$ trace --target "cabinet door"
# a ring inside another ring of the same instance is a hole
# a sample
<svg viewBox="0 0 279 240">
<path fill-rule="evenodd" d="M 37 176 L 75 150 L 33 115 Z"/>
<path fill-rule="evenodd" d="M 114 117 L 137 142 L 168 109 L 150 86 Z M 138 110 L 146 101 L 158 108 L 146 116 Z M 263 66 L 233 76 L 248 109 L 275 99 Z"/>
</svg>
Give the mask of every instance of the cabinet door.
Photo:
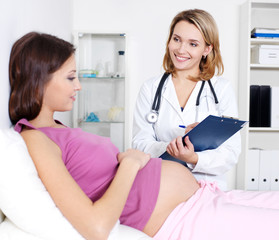
<svg viewBox="0 0 279 240">
<path fill-rule="evenodd" d="M 118 147 L 120 151 L 124 151 L 125 113 L 125 88 L 126 84 L 125 69 L 126 34 L 119 34 L 113 33 L 109 34 L 95 33 L 82 33 L 80 32 L 75 35 L 77 50 L 76 56 L 77 62 L 78 75 L 83 89 L 78 94 L 78 100 L 74 109 L 74 127 L 80 127 L 84 130 L 101 136 L 110 137 L 113 143 Z"/>
</svg>

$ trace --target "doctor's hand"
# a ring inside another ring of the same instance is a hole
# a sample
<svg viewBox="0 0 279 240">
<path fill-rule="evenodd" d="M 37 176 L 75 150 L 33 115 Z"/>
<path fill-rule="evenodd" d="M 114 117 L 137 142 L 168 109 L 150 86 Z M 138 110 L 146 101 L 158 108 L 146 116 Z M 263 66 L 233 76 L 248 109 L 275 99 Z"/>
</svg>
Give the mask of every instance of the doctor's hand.
<svg viewBox="0 0 279 240">
<path fill-rule="evenodd" d="M 199 124 L 199 122 L 196 122 L 188 125 L 187 126 L 185 130 L 185 135 L 187 133 Z"/>
<path fill-rule="evenodd" d="M 174 157 L 181 160 L 191 164 L 196 164 L 198 160 L 198 156 L 194 151 L 194 147 L 192 143 L 190 141 L 188 135 L 185 139 L 185 146 L 183 146 L 182 139 L 182 137 L 180 136 L 170 142 L 166 149 L 169 154 Z"/>
</svg>

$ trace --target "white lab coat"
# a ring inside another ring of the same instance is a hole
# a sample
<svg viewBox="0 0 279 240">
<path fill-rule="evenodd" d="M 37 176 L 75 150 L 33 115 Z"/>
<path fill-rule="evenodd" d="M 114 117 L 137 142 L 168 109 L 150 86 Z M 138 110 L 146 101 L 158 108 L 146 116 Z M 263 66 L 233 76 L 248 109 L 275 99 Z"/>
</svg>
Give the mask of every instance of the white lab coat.
<svg viewBox="0 0 279 240">
<path fill-rule="evenodd" d="M 207 82 L 206 82 L 200 98 L 200 103 L 197 113 L 196 106 L 196 100 L 201 85 L 201 81 L 198 82 L 193 90 L 182 113 L 173 83 L 171 74 L 167 79 L 162 90 L 162 97 L 159 112 L 158 121 L 154 124 L 147 123 L 146 116 L 150 113 L 156 90 L 162 77 L 161 75 L 145 82 L 142 86 L 138 96 L 134 113 L 133 132 L 133 138 L 132 143 L 133 147 L 150 154 L 154 158 L 159 156 L 164 153 L 169 142 L 178 136 L 184 136 L 185 129 L 179 127 L 179 125 L 188 125 L 195 122 L 199 122 L 209 115 L 223 115 L 233 117 L 238 117 L 237 106 L 235 96 L 230 82 L 223 78 L 215 76 L 211 80 L 213 86 L 219 101 L 219 114 L 218 112 L 218 107 L 215 103 L 213 95 Z M 196 165 L 188 164 L 189 168 L 197 179 L 204 179 L 210 181 L 216 181 L 221 189 L 226 190 L 227 186 L 225 173 L 233 167 L 237 163 L 241 148 L 241 141 L 240 134 L 238 132 L 216 149 L 197 152 L 198 156 L 198 161 Z"/>
</svg>

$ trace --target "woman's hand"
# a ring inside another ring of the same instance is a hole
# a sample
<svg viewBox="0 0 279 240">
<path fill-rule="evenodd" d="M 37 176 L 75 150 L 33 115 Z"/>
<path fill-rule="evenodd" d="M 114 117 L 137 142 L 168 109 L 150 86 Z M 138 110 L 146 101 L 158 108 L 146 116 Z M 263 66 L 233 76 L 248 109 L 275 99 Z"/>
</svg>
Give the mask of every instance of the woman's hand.
<svg viewBox="0 0 279 240">
<path fill-rule="evenodd" d="M 138 163 L 139 165 L 139 169 L 142 169 L 147 164 L 151 157 L 150 158 L 150 154 L 147 154 L 141 151 L 134 149 L 128 149 L 127 151 L 120 153 L 117 155 L 118 161 L 120 164 L 125 160 L 132 160 L 134 163 Z"/>
<path fill-rule="evenodd" d="M 184 141 L 186 145 L 184 146 L 183 147 L 182 137 L 180 136 L 175 139 L 171 141 L 167 147 L 167 152 L 172 156 L 176 158 L 184 161 L 187 163 L 193 164 L 195 165 L 196 164 L 198 160 L 198 156 L 194 151 L 194 147 L 192 143 L 190 141 L 188 136 L 186 137 L 185 137 Z"/>
</svg>

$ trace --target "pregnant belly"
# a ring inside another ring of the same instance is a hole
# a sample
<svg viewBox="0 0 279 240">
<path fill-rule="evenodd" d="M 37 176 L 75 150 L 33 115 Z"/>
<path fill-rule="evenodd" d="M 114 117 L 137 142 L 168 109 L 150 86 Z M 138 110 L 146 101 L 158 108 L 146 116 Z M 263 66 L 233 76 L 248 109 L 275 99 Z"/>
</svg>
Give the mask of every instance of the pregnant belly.
<svg viewBox="0 0 279 240">
<path fill-rule="evenodd" d="M 181 164 L 174 162 L 163 160 L 162 163 L 161 179 L 160 184 L 160 189 L 156 205 L 154 210 L 150 218 L 143 231 L 150 236 L 154 236 L 159 229 L 172 211 L 176 206 L 182 202 L 186 201 L 198 190 L 199 186 L 196 180 L 189 170 Z"/>
</svg>

